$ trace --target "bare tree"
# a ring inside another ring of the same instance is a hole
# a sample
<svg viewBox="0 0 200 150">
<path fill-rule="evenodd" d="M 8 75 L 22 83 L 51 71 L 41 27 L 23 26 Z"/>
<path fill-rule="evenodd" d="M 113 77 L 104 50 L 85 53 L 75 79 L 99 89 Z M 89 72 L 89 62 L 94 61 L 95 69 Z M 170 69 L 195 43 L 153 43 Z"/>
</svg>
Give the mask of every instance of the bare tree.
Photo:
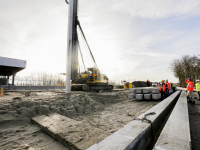
<svg viewBox="0 0 200 150">
<path fill-rule="evenodd" d="M 192 78 L 193 81 L 195 81 L 195 80 L 200 78 L 200 58 L 199 60 L 198 56 L 194 56 L 192 57 L 188 55 L 183 55 L 181 59 L 175 59 L 171 64 L 171 69 L 174 74 L 175 77 L 179 79 L 179 83 L 181 87 L 186 87 L 185 79 L 190 78 L 188 77 Z"/>
<path fill-rule="evenodd" d="M 39 72 L 35 73 L 37 72 L 32 72 L 31 74 L 32 80 L 35 80 L 37 84 L 38 85 L 47 86 L 60 85 L 64 85 L 64 81 L 65 82 L 61 75 L 59 74 L 49 74 L 45 72 Z"/>
</svg>

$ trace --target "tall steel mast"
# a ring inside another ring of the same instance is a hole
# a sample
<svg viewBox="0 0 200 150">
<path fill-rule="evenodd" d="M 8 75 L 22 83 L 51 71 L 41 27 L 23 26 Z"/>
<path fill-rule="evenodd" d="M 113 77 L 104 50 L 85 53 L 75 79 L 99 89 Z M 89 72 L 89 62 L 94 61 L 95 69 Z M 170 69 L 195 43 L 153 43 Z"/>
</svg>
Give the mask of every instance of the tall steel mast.
<svg viewBox="0 0 200 150">
<path fill-rule="evenodd" d="M 69 4 L 67 0 L 66 1 L 69 5 L 68 23 L 68 30 L 67 47 L 67 60 L 66 77 L 66 93 L 71 93 L 71 79 L 73 83 L 78 83 L 78 39 L 77 30 L 78 16 L 77 17 L 78 10 L 78 0 L 69 0 Z"/>
</svg>

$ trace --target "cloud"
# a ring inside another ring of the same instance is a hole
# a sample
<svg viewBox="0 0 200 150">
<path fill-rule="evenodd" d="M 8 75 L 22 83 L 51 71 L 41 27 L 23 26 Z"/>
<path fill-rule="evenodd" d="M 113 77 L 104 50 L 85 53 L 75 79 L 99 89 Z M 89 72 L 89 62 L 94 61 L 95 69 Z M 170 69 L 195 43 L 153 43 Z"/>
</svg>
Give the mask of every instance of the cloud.
<svg viewBox="0 0 200 150">
<path fill-rule="evenodd" d="M 107 74 L 110 79 L 120 80 L 127 77 L 127 74 L 133 74 L 129 78 L 140 80 L 146 80 L 147 78 L 154 81 L 158 81 L 169 77 L 176 81 L 172 74 L 168 70 L 171 60 L 189 52 L 193 54 L 198 52 L 200 47 L 199 42 L 200 38 L 199 33 L 200 0 L 194 0 L 125 0 L 121 1 L 117 0 L 79 0 L 79 19 L 98 66 L 100 70 Z M 14 0 L 8 0 L 4 1 L 0 1 L 0 21 L 0 50 L 1 56 L 25 59 L 28 61 L 27 69 L 19 74 L 27 74 L 36 71 L 41 71 L 57 73 L 65 72 L 66 64 L 66 52 L 68 16 L 68 6 L 64 1 L 48 0 L 37 0 L 33 1 L 21 0 L 17 3 L 14 3 Z"/>
<path fill-rule="evenodd" d="M 145 18 L 158 19 L 175 16 L 194 16 L 198 15 L 199 17 L 200 9 L 200 1 L 198 0 L 130 0 L 122 0 L 124 1 L 118 0 L 113 0 L 113 2 L 112 9 L 119 12 L 129 14 L 134 17 L 140 17 Z"/>
</svg>

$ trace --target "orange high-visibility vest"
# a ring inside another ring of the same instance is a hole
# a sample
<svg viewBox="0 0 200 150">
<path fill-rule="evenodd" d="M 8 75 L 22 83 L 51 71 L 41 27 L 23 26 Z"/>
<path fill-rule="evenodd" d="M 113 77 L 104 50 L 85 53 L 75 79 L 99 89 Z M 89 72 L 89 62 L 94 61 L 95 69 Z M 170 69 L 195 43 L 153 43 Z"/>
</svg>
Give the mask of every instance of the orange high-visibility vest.
<svg viewBox="0 0 200 150">
<path fill-rule="evenodd" d="M 168 82 L 166 82 L 167 86 L 168 86 L 168 90 L 170 90 L 170 88 L 171 84 Z"/>
<path fill-rule="evenodd" d="M 164 91 L 166 91 L 165 84 L 163 86 L 161 83 L 160 91 L 166 92 Z"/>
<path fill-rule="evenodd" d="M 193 85 L 192 81 L 190 81 L 188 82 L 187 91 L 193 91 Z M 186 81 L 186 83 L 187 83 L 187 82 Z"/>
</svg>

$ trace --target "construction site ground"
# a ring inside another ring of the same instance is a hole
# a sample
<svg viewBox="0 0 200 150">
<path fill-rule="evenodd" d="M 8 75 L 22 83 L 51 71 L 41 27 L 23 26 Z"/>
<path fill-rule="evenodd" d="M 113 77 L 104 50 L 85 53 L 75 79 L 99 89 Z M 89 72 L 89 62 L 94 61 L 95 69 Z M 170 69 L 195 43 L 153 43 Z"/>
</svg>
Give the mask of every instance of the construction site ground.
<svg viewBox="0 0 200 150">
<path fill-rule="evenodd" d="M 88 93 L 75 91 L 68 95 L 63 92 L 65 91 L 58 90 L 60 91 L 38 92 L 31 92 L 31 96 L 25 97 L 25 93 L 23 91 L 19 92 L 8 92 L 4 94 L 4 96 L 0 97 L 0 149 L 8 149 L 49 150 L 53 150 L 57 149 L 61 150 L 68 149 L 45 133 L 36 125 L 29 120 L 34 117 L 53 113 L 57 113 L 77 121 L 81 122 L 85 125 L 91 126 L 103 130 L 101 137 L 106 137 L 122 127 L 129 122 L 161 101 L 145 101 L 129 100 L 127 96 L 129 90 L 97 93 L 91 92 Z M 196 105 L 188 105 L 189 109 L 192 144 L 194 150 L 200 147 L 199 141 L 200 129 L 199 127 L 200 123 L 200 101 L 196 101 Z M 89 141 L 84 144 L 90 145 L 94 144 Z M 94 132 L 91 129 L 90 132 Z"/>
<path fill-rule="evenodd" d="M 65 95 L 64 91 L 42 92 L 31 93 L 31 96 L 25 97 L 24 92 L 8 92 L 2 97 L 0 97 L 0 139 L 1 137 L 0 148 L 3 149 L 27 149 L 31 150 L 33 149 L 48 150 L 52 149 L 53 150 L 57 149 L 61 150 L 67 148 L 46 134 L 36 125 L 31 122 L 30 119 L 37 116 L 53 113 L 57 113 L 78 121 L 81 121 L 83 124 L 92 126 L 100 129 L 104 131 L 102 137 L 106 137 L 122 127 L 133 119 L 160 102 L 158 101 L 142 101 L 130 100 L 127 98 L 128 90 L 120 91 L 100 93 L 95 93 L 73 92 L 69 95 Z M 89 143 L 90 146 L 95 143 Z M 91 129 L 90 132 L 94 132 Z"/>
</svg>

